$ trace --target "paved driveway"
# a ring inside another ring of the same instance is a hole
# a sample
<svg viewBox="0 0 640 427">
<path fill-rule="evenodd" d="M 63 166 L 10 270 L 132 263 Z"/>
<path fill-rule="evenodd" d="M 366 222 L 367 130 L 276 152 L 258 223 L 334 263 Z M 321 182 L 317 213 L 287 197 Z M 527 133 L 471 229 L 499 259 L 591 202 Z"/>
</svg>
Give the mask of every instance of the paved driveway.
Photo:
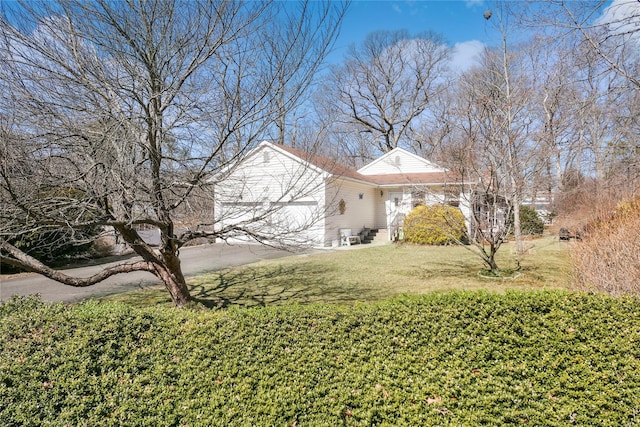
<svg viewBox="0 0 640 427">
<path fill-rule="evenodd" d="M 64 285 L 39 275 L 32 274 L 7 280 L 0 279 L 0 300 L 8 300 L 14 295 L 40 294 L 44 301 L 57 301 L 70 302 L 77 301 L 90 297 L 102 296 L 152 286 L 160 283 L 158 279 L 149 272 L 135 272 L 113 276 L 103 282 L 89 287 L 79 288 Z M 239 244 L 229 245 L 221 243 L 209 245 L 190 247 L 181 249 L 180 257 L 185 276 L 190 276 L 234 266 L 252 263 L 260 260 L 291 256 L 297 254 L 256 244 Z M 78 268 L 66 270 L 67 274 L 78 277 L 85 277 L 103 269 L 104 265 Z"/>
</svg>

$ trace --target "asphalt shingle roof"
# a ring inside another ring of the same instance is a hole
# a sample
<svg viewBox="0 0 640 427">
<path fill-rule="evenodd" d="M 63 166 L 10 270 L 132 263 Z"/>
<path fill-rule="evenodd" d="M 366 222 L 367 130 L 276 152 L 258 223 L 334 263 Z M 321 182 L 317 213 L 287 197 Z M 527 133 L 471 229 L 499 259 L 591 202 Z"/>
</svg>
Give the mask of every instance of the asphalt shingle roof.
<svg viewBox="0 0 640 427">
<path fill-rule="evenodd" d="M 294 148 L 277 144 L 277 147 L 337 177 L 349 178 L 381 186 L 400 185 L 430 185 L 450 183 L 459 183 L 461 180 L 452 173 L 448 172 L 437 172 L 397 174 L 371 175 L 364 175 L 327 157 L 318 155 Z"/>
</svg>

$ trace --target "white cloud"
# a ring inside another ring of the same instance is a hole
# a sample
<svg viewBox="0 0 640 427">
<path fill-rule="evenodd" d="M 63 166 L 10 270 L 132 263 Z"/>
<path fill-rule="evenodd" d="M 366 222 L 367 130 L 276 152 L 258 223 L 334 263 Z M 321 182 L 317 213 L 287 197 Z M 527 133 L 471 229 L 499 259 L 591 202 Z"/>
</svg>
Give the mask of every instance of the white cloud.
<svg viewBox="0 0 640 427">
<path fill-rule="evenodd" d="M 474 40 L 465 42 L 457 43 L 453 46 L 453 52 L 451 58 L 451 67 L 454 72 L 463 72 L 477 64 L 477 56 L 485 49 L 486 45 L 480 41 Z"/>
<path fill-rule="evenodd" d="M 620 54 L 620 61 L 630 61 L 629 65 L 635 69 L 635 64 L 640 58 L 640 1 L 636 0 L 613 0 L 611 4 L 603 10 L 602 15 L 593 23 L 597 26 L 606 30 L 606 36 L 602 38 L 602 46 L 608 47 L 613 52 Z"/>
<path fill-rule="evenodd" d="M 467 0 L 465 1 L 467 9 L 468 8 L 472 8 L 476 6 L 481 6 L 484 4 L 484 0 Z"/>
<path fill-rule="evenodd" d="M 612 35 L 628 37 L 640 43 L 640 2 L 637 0 L 613 0 L 611 4 L 605 9 L 602 14 L 595 22 L 596 25 L 605 25 Z"/>
</svg>

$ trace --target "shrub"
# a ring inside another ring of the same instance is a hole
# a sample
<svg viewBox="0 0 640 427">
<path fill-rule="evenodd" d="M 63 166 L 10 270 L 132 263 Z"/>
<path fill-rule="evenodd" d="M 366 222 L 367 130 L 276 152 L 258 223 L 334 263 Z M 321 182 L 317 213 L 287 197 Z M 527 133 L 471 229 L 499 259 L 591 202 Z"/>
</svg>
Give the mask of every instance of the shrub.
<svg viewBox="0 0 640 427">
<path fill-rule="evenodd" d="M 376 304 L 289 306 L 217 311 L 175 310 L 158 307 L 139 309 L 120 304 L 89 302 L 71 306 L 43 304 L 31 299 L 16 299 L 0 306 L 0 424 L 4 426 L 184 426 L 222 426 L 453 425 L 637 425 L 640 384 L 640 312 L 637 299 L 564 292 L 464 292 L 402 297 Z"/>
<path fill-rule="evenodd" d="M 629 294 L 640 295 L 640 199 L 636 199 L 619 203 L 615 211 L 607 217 L 602 217 L 591 223 L 587 229 L 588 233 L 581 242 L 576 242 L 571 251 L 571 257 L 575 271 L 575 286 L 583 290 L 605 292 L 612 295 Z"/>
<path fill-rule="evenodd" d="M 536 210 L 528 206 L 520 206 L 520 219 L 521 231 L 523 235 L 528 235 L 532 236 L 537 235 L 542 235 L 544 231 L 544 221 L 541 219 Z M 512 223 L 513 221 L 513 212 L 512 214 Z"/>
<path fill-rule="evenodd" d="M 434 245 L 442 245 L 451 244 L 462 241 L 466 235 L 466 231 L 465 218 L 458 208 L 446 205 L 434 205 L 430 206 L 420 205 L 413 209 L 406 217 L 404 223 L 404 240 L 411 243 Z"/>
<path fill-rule="evenodd" d="M 92 239 L 100 233 L 99 229 L 94 229 L 88 232 L 82 230 L 74 231 L 67 229 L 58 229 L 54 230 L 36 231 L 23 235 L 17 239 L 11 239 L 10 242 L 20 250 L 44 263 L 51 264 L 86 253 L 92 245 Z"/>
</svg>

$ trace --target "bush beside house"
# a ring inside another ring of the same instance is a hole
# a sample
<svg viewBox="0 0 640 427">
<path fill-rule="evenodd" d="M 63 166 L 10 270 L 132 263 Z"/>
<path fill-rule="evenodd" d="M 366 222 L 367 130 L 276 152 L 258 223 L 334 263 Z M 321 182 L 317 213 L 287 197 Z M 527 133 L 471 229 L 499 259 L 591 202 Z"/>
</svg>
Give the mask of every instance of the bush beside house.
<svg viewBox="0 0 640 427">
<path fill-rule="evenodd" d="M 406 217 L 404 223 L 404 241 L 411 243 L 433 245 L 442 245 L 453 244 L 464 240 L 466 235 L 466 230 L 465 219 L 462 213 L 458 208 L 447 205 L 433 205 L 429 206 L 421 205 L 414 208 Z"/>
</svg>

